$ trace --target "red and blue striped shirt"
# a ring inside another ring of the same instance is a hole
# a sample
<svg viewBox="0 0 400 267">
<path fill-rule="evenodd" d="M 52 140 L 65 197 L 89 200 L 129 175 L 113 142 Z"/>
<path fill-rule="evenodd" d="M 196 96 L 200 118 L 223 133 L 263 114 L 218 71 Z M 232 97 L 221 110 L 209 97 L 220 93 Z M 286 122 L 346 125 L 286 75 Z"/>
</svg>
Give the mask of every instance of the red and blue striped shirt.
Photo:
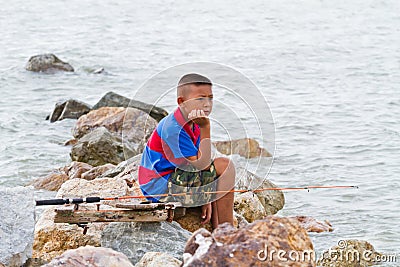
<svg viewBox="0 0 400 267">
<path fill-rule="evenodd" d="M 200 141 L 200 129 L 197 124 L 193 124 L 193 129 L 188 125 L 179 107 L 172 113 L 161 120 L 150 137 L 143 152 L 138 174 L 138 180 L 141 190 L 145 196 L 148 195 L 163 194 L 167 192 L 168 184 L 168 179 L 177 166 L 184 164 L 186 157 L 195 156 L 198 152 Z M 148 197 L 148 199 L 154 202 L 158 201 L 159 197 Z"/>
</svg>

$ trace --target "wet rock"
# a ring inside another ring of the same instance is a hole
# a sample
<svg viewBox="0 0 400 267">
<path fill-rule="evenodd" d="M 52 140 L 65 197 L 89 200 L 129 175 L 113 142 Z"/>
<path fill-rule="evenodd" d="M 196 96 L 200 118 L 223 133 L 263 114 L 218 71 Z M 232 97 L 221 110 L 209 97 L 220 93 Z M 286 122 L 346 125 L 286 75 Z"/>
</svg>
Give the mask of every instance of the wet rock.
<svg viewBox="0 0 400 267">
<path fill-rule="evenodd" d="M 42 214 L 35 226 L 35 236 L 33 248 L 33 258 L 48 262 L 55 257 L 61 255 L 64 251 L 87 245 L 96 246 L 100 246 L 100 240 L 102 231 L 108 223 L 96 223 L 90 224 L 87 233 L 83 236 L 83 229 L 76 225 L 72 225 L 65 223 L 54 223 L 55 212 L 54 211 L 55 207 L 49 207 Z M 116 196 L 127 196 L 129 191 L 125 181 L 118 179 L 106 178 L 89 181 L 79 178 L 66 181 L 58 192 L 56 198 L 79 198 L 93 196 L 105 197 Z M 96 206 L 92 204 L 80 204 L 79 210 L 95 210 Z M 112 207 L 107 206 L 105 202 L 101 207 L 105 209 L 111 209 Z"/>
<path fill-rule="evenodd" d="M 181 266 L 182 262 L 166 253 L 156 252 L 149 252 L 145 253 L 141 260 L 134 266 L 136 267 L 177 267 Z"/>
<path fill-rule="evenodd" d="M 22 266 L 32 254 L 33 235 L 35 222 L 34 217 L 34 210 L 35 206 L 33 192 L 33 188 L 29 187 L 18 187 L 10 188 L 0 187 L 0 203 L 2 203 L 0 221 L 0 265 L 11 266 Z"/>
<path fill-rule="evenodd" d="M 373 246 L 369 242 L 362 240 L 340 240 L 337 245 L 322 253 L 322 257 L 318 259 L 317 266 L 328 267 L 365 267 L 375 265 L 377 262 L 377 257 L 382 257 L 383 254 L 376 252 Z"/>
<path fill-rule="evenodd" d="M 109 248 L 105 248 L 89 246 L 86 246 L 75 249 L 69 250 L 65 252 L 61 255 L 55 258 L 49 263 L 43 266 L 44 267 L 70 266 L 79 267 L 95 266 L 98 267 L 133 267 L 128 258 L 124 254 L 115 251 Z"/>
<path fill-rule="evenodd" d="M 251 192 L 247 192 L 235 195 L 234 205 L 234 209 L 237 213 L 241 215 L 250 223 L 256 220 L 263 219 L 267 214 L 257 195 Z"/>
<path fill-rule="evenodd" d="M 301 225 L 308 231 L 306 232 L 318 232 L 316 233 L 325 232 L 331 232 L 334 230 L 330 222 L 326 220 L 322 222 L 320 221 L 318 221 L 314 218 L 306 216 L 296 216 L 291 218 L 298 220 Z"/>
<path fill-rule="evenodd" d="M 40 55 L 32 56 L 29 60 L 26 66 L 26 70 L 30 71 L 39 72 L 47 72 L 62 71 L 73 72 L 74 70 L 72 66 L 68 63 L 61 61 L 58 57 L 53 54 L 42 54 Z"/>
<path fill-rule="evenodd" d="M 253 190 L 259 188 L 278 188 L 275 184 L 265 178 L 260 177 L 256 175 L 241 167 L 236 167 L 237 180 L 236 189 Z M 267 190 L 261 191 L 255 193 L 259 199 L 265 210 L 267 215 L 271 215 L 275 214 L 284 207 L 285 201 L 284 194 L 279 190 Z"/>
<path fill-rule="evenodd" d="M 108 92 L 100 99 L 98 103 L 94 105 L 93 109 L 98 109 L 102 107 L 129 107 L 138 109 L 148 114 L 153 118 L 158 121 L 159 121 L 163 118 L 168 115 L 168 112 L 163 109 L 150 104 L 147 104 L 136 100 L 130 99 L 120 95 L 113 92 Z"/>
<path fill-rule="evenodd" d="M 113 135 L 104 127 L 101 127 L 94 130 L 83 137 L 72 147 L 70 155 L 72 160 L 81 162 L 85 162 L 93 166 L 100 166 L 109 163 L 113 164 L 117 164 L 139 153 L 136 151 L 126 143 L 122 143 L 122 140 L 119 136 Z"/>
<path fill-rule="evenodd" d="M 183 266 L 278 266 L 316 266 L 313 257 L 314 252 L 312 243 L 306 231 L 294 219 L 282 218 L 273 216 L 269 216 L 264 219 L 256 221 L 242 228 L 238 229 L 233 227 L 227 223 L 221 225 L 211 233 L 204 229 L 200 229 L 192 234 L 186 245 L 185 249 Z M 295 257 L 305 251 L 310 257 L 305 257 L 303 262 Z M 277 256 L 278 251 L 282 251 L 280 257 Z M 270 258 L 271 251 L 276 251 Z M 297 254 L 292 252 L 296 250 Z"/>
<path fill-rule="evenodd" d="M 185 230 L 176 222 L 148 222 L 144 223 L 140 222 L 134 222 L 130 223 L 110 223 L 103 232 L 101 239 L 101 246 L 108 247 L 125 254 L 130 260 L 134 264 L 140 261 L 140 260 L 146 252 L 152 252 L 154 251 L 167 253 L 180 260 L 181 260 L 185 244 L 191 233 Z"/>
<path fill-rule="evenodd" d="M 56 103 L 55 107 L 52 113 L 50 114 L 49 119 L 51 123 L 56 121 L 60 121 L 67 118 L 73 119 L 77 119 L 81 116 L 88 113 L 91 109 L 91 106 L 87 104 L 73 99 L 70 99 L 64 102 Z"/>
<path fill-rule="evenodd" d="M 82 174 L 91 170 L 94 167 L 86 163 L 82 162 L 73 161 L 70 165 L 64 168 L 66 170 L 66 174 L 71 178 L 69 179 L 80 178 L 81 178 Z"/>
<path fill-rule="evenodd" d="M 104 173 L 105 172 L 115 168 L 115 165 L 109 163 L 107 164 L 96 167 L 93 168 L 83 173 L 82 172 L 81 178 L 87 180 L 92 180 L 98 177 Z"/>
<path fill-rule="evenodd" d="M 240 139 L 228 141 L 221 141 L 213 142 L 213 144 L 217 149 L 220 152 L 226 155 L 237 154 L 246 158 L 252 158 L 261 156 L 264 157 L 271 157 L 272 155 L 265 149 L 260 147 L 258 142 L 256 140 L 249 138 Z"/>
</svg>

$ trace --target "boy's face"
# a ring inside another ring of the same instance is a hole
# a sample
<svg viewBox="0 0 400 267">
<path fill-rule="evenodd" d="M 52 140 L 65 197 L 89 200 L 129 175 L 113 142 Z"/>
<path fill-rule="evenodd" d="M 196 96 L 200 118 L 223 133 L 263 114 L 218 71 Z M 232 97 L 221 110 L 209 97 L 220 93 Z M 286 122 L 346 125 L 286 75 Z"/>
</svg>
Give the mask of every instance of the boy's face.
<svg viewBox="0 0 400 267">
<path fill-rule="evenodd" d="M 209 116 L 212 110 L 213 104 L 213 96 L 212 89 L 211 85 L 206 84 L 198 85 L 193 84 L 189 84 L 185 91 L 185 93 L 177 99 L 179 105 L 180 105 L 181 109 L 186 117 L 193 110 L 203 110 L 206 116 Z"/>
</svg>

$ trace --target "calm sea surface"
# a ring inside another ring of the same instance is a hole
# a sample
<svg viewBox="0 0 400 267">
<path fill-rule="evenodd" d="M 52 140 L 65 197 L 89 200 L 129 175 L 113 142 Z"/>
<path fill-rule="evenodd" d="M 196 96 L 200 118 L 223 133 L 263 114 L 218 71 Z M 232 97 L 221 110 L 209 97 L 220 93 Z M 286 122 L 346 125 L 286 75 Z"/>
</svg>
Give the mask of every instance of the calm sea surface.
<svg viewBox="0 0 400 267">
<path fill-rule="evenodd" d="M 52 124 L 44 120 L 57 102 L 71 97 L 93 105 L 109 90 L 132 98 L 136 90 L 152 76 L 169 67 L 188 62 L 205 61 L 228 65 L 247 76 L 260 90 L 269 104 L 275 127 L 275 156 L 268 178 L 280 186 L 331 185 L 358 185 L 360 189 L 299 191 L 286 193 L 286 207 L 278 214 L 283 216 L 308 215 L 321 220 L 328 219 L 336 230 L 331 233 L 311 234 L 318 252 L 333 246 L 341 239 L 364 239 L 372 243 L 379 252 L 400 253 L 400 159 L 400 1 L 241 1 L 225 3 L 210 1 L 84 1 L 17 1 L 0 1 L 0 92 L 0 185 L 12 187 L 25 184 L 35 178 L 46 174 L 51 170 L 68 164 L 70 147 L 64 147 L 63 143 L 70 138 L 74 120 L 66 120 Z M 39 74 L 25 71 L 24 67 L 30 56 L 49 52 L 54 53 L 75 67 L 76 73 Z M 170 96 L 160 105 L 171 112 L 175 100 Z M 224 95 L 215 101 L 236 102 L 230 95 Z M 96 75 L 89 72 L 103 66 L 107 73 Z M 164 85 L 160 84 L 148 94 L 160 94 Z M 266 175 L 270 167 L 261 165 L 257 172 Z M 250 129 L 248 136 L 260 139 L 258 132 Z M 227 114 L 231 129 L 237 122 Z M 274 145 L 265 135 L 261 141 Z M 215 136 L 222 136 L 222 130 L 216 129 Z M 244 110 L 241 120 L 247 120 Z"/>
</svg>

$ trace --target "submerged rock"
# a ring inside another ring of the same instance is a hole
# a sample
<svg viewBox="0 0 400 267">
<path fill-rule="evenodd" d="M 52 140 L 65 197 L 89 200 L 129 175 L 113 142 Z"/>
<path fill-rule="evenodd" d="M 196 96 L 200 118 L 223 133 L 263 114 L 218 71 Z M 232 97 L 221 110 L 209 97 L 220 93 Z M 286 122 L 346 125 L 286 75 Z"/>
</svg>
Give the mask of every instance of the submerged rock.
<svg viewBox="0 0 400 267">
<path fill-rule="evenodd" d="M 113 92 L 108 92 L 100 99 L 98 103 L 94 105 L 93 109 L 98 109 L 102 107 L 129 107 L 138 109 L 148 114 L 153 118 L 158 121 L 159 121 L 163 118 L 168 115 L 168 112 L 163 109 L 150 104 L 148 104 L 122 96 Z"/>
<path fill-rule="evenodd" d="M 117 164 L 139 153 L 133 149 L 127 143 L 123 143 L 121 137 L 111 134 L 105 127 L 101 127 L 94 130 L 83 137 L 72 147 L 70 155 L 72 160 L 81 162 L 85 162 L 93 166 L 100 166 L 109 163 L 113 164 Z"/>
<path fill-rule="evenodd" d="M 168 253 L 174 257 L 181 260 L 186 241 L 190 237 L 191 233 L 185 230 L 176 222 L 169 223 L 169 222 L 134 222 L 130 223 L 110 223 L 103 232 L 101 239 L 101 246 L 111 248 L 127 255 L 131 262 L 135 264 L 140 261 L 140 260 L 146 252 L 151 252 L 155 251 Z"/>
<path fill-rule="evenodd" d="M 184 260 L 183 266 L 272 266 L 276 267 L 283 266 L 316 266 L 315 263 L 313 245 L 305 229 L 301 227 L 297 221 L 293 219 L 283 218 L 273 216 L 269 216 L 264 219 L 256 221 L 242 228 L 237 229 L 227 223 L 221 225 L 211 233 L 204 229 L 200 229 L 192 234 L 185 247 Z M 310 255 L 302 260 L 301 255 Z"/>
<path fill-rule="evenodd" d="M 49 263 L 42 266 L 45 267 L 69 266 L 80 267 L 94 266 L 99 267 L 133 267 L 133 266 L 127 257 L 123 254 L 115 251 L 109 248 L 105 248 L 89 246 L 86 246 L 75 249 L 69 250 L 65 252 L 61 255 L 55 258 Z"/>
<path fill-rule="evenodd" d="M 333 230 L 333 228 L 330 222 L 326 220 L 322 222 L 320 221 L 318 221 L 314 218 L 307 216 L 296 216 L 291 218 L 298 220 L 301 225 L 308 231 L 306 232 L 318 232 L 316 233 L 325 232 L 332 232 Z"/>
<path fill-rule="evenodd" d="M 177 267 L 181 266 L 182 262 L 179 260 L 166 253 L 158 252 L 148 252 L 146 253 L 145 253 L 141 260 L 134 266 L 137 267 Z"/>
<path fill-rule="evenodd" d="M 68 63 L 61 61 L 58 57 L 53 54 L 44 54 L 40 55 L 32 56 L 29 60 L 26 66 L 26 70 L 30 71 L 39 72 L 65 71 L 69 72 L 73 72 L 74 70 L 72 66 Z"/>
<path fill-rule="evenodd" d="M 91 109 L 91 106 L 87 104 L 73 99 L 69 99 L 69 100 L 60 103 L 56 103 L 53 112 L 50 114 L 49 119 L 51 123 L 56 121 L 60 121 L 67 118 L 73 119 L 77 119 L 81 116 L 88 113 Z"/>
<path fill-rule="evenodd" d="M 28 187 L 18 187 L 10 188 L 0 187 L 0 203 L 2 203 L 0 221 L 0 266 L 2 265 L 14 267 L 21 266 L 31 257 L 32 253 L 33 235 L 35 222 L 34 215 L 34 210 L 35 206 L 33 193 L 33 189 Z"/>
<path fill-rule="evenodd" d="M 265 149 L 260 147 L 258 142 L 256 140 L 249 138 L 245 138 L 241 139 L 226 141 L 219 141 L 213 142 L 213 144 L 219 152 L 226 155 L 237 154 L 246 158 L 265 157 L 271 157 L 272 155 Z"/>
</svg>

